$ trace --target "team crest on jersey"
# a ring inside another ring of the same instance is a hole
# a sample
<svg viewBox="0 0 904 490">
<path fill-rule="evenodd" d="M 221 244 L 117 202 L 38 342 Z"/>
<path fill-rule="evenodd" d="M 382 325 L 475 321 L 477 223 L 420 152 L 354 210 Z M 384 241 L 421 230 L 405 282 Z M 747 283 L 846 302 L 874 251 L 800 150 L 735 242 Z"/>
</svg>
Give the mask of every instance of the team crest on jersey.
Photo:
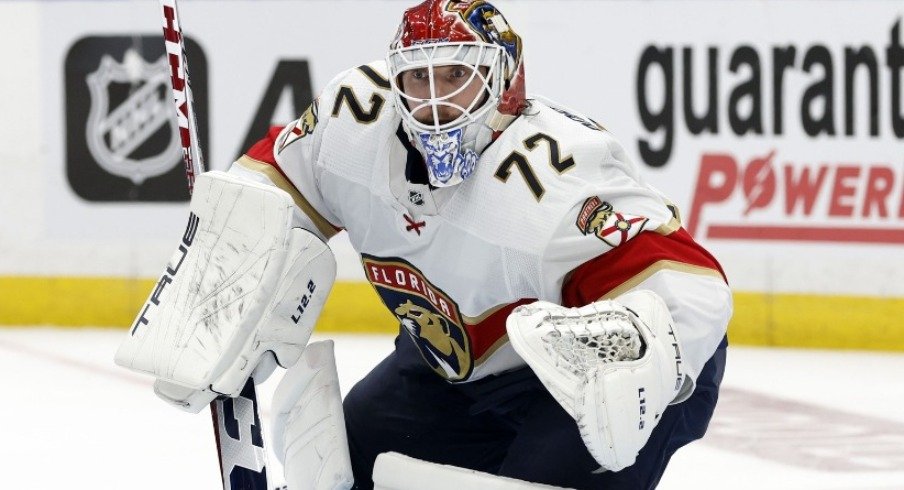
<svg viewBox="0 0 904 490">
<path fill-rule="evenodd" d="M 649 220 L 644 217 L 625 214 L 614 210 L 611 204 L 596 197 L 591 197 L 585 201 L 577 218 L 576 225 L 581 232 L 585 235 L 593 234 L 609 246 L 613 248 L 620 246 L 641 232 Z"/>
<path fill-rule="evenodd" d="M 384 259 L 362 253 L 362 262 L 368 279 L 375 288 L 384 303 L 396 317 L 403 328 L 415 343 L 424 359 L 437 374 L 451 381 L 465 380 L 472 371 L 471 343 L 457 304 L 444 292 L 429 282 L 419 270 L 400 258 Z"/>
<path fill-rule="evenodd" d="M 305 112 L 300 116 L 291 130 L 287 132 L 284 140 L 276 153 L 280 153 L 289 145 L 313 133 L 316 126 L 319 121 L 318 112 L 319 114 L 319 106 L 318 99 L 315 99 Z"/>
</svg>

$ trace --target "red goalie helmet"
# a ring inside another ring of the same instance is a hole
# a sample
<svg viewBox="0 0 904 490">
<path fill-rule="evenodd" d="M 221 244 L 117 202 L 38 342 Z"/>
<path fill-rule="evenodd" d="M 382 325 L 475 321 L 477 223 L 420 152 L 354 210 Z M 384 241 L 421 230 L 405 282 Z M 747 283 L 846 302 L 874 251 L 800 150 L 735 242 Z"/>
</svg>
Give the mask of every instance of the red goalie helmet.
<svg viewBox="0 0 904 490">
<path fill-rule="evenodd" d="M 503 114 L 517 116 L 525 106 L 525 96 L 524 73 L 521 38 L 511 29 L 499 10 L 488 2 L 481 0 L 462 1 L 440 0 L 428 0 L 406 11 L 396 37 L 390 47 L 391 51 L 403 50 L 404 48 L 443 43 L 478 43 L 495 44 L 503 49 L 504 87 L 500 95 L 498 111 Z"/>
<path fill-rule="evenodd" d="M 471 174 L 482 150 L 522 112 L 526 104 L 521 40 L 498 10 L 490 3 L 480 0 L 462 1 L 428 0 L 406 11 L 387 57 L 387 61 L 396 108 L 411 139 L 425 157 L 432 185 L 446 186 L 458 183 Z"/>
</svg>

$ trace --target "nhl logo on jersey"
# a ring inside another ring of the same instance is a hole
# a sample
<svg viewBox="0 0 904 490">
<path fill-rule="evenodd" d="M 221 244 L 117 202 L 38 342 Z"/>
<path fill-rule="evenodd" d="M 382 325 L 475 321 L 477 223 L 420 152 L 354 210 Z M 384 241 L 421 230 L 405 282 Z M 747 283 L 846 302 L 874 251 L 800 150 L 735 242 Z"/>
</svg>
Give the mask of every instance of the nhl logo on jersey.
<svg viewBox="0 0 904 490">
<path fill-rule="evenodd" d="M 424 201 L 423 194 L 418 191 L 413 189 L 409 189 L 409 195 L 408 197 L 410 202 L 415 205 L 420 206 L 424 205 Z"/>
<path fill-rule="evenodd" d="M 428 281 L 420 271 L 409 263 L 399 258 L 385 259 L 362 254 L 363 265 L 368 279 L 375 288 L 384 303 L 400 322 L 402 328 L 415 343 L 427 364 L 439 375 L 451 381 L 465 380 L 472 371 L 471 343 L 457 304 L 442 291 Z"/>
<path fill-rule="evenodd" d="M 84 37 L 71 46 L 66 59 L 67 176 L 75 193 L 88 201 L 180 201 L 188 198 L 182 161 L 180 139 L 170 84 L 170 71 L 162 40 L 157 36 L 126 37 L 122 36 Z M 192 85 L 202 145 L 206 140 L 206 63 L 198 45 L 186 39 L 191 65 Z"/>
<path fill-rule="evenodd" d="M 593 196 L 585 201 L 578 215 L 575 226 L 585 235 L 592 234 L 612 248 L 622 245 L 642 231 L 649 220 L 644 217 L 625 214 L 615 211 L 610 203 Z"/>
</svg>

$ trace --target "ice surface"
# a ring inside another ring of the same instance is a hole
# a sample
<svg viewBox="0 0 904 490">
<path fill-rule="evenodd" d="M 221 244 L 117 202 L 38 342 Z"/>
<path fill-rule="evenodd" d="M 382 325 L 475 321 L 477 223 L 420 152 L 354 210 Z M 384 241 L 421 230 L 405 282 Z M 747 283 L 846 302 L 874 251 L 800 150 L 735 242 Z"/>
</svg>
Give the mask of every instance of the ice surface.
<svg viewBox="0 0 904 490">
<path fill-rule="evenodd" d="M 677 452 L 659 488 L 663 489 L 881 489 L 904 488 L 904 382 L 904 354 L 816 351 L 731 347 L 721 402 L 706 438 Z M 0 328 L 0 383 L 3 401 L 0 405 L 0 465 L 4 470 L 2 488 L 33 489 L 80 488 L 104 489 L 221 488 L 209 414 L 190 415 L 169 407 L 152 394 L 151 381 L 115 366 L 111 360 L 124 330 L 84 329 Z M 391 336 L 334 335 L 343 394 L 393 348 Z M 259 389 L 266 429 L 265 438 L 269 438 L 269 401 L 277 382 L 277 374 Z M 270 475 L 281 482 L 281 470 L 271 454 Z"/>
</svg>

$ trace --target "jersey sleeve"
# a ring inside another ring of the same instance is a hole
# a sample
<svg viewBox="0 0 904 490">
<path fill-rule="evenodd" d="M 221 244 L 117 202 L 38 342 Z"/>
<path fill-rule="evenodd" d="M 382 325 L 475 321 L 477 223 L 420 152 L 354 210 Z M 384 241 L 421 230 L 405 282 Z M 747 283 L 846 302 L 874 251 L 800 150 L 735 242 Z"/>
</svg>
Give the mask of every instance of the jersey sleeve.
<svg viewBox="0 0 904 490">
<path fill-rule="evenodd" d="M 272 127 L 266 136 L 253 145 L 230 167 L 230 173 L 278 187 L 290 194 L 297 205 L 296 220 L 300 226 L 316 234 L 325 242 L 344 227 L 336 214 L 330 209 L 329 202 L 321 193 L 320 180 L 323 168 L 319 165 L 319 156 L 324 133 L 328 130 L 330 118 L 321 116 L 320 101 L 333 99 L 341 81 L 347 75 L 347 71 L 333 79 L 300 117 L 285 127 Z"/>
<path fill-rule="evenodd" d="M 588 185 L 576 195 L 558 228 L 552 236 L 543 255 L 543 274 L 548 297 L 558 297 L 563 306 L 581 306 L 603 299 L 613 299 L 632 290 L 646 289 L 657 293 L 668 305 L 684 349 L 686 371 L 689 379 L 676 401 L 681 401 L 691 394 L 697 377 L 724 337 L 732 311 L 732 297 L 722 268 L 713 256 L 699 245 L 681 226 L 677 208 L 643 180 L 618 143 L 607 134 L 606 148 L 601 152 L 599 167 L 585 170 Z"/>
</svg>

